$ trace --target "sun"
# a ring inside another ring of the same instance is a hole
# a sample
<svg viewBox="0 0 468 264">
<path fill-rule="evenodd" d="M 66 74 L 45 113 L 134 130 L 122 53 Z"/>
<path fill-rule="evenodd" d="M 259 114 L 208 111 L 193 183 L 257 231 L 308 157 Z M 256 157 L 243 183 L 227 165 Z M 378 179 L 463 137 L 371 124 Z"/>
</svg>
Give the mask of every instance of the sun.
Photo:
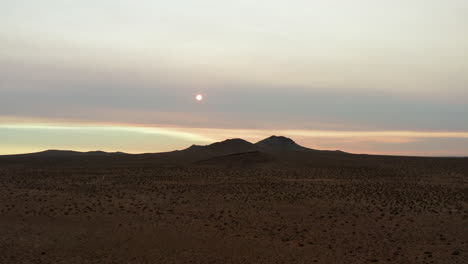
<svg viewBox="0 0 468 264">
<path fill-rule="evenodd" d="M 203 100 L 203 96 L 201 94 L 197 94 L 195 98 L 197 101 L 202 101 Z"/>
</svg>

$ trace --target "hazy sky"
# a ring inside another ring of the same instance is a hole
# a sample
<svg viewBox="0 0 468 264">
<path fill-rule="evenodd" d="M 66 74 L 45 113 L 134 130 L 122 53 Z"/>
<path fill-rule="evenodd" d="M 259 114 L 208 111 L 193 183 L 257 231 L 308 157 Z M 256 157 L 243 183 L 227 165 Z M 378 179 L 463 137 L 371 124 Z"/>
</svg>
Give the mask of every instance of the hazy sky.
<svg viewBox="0 0 468 264">
<path fill-rule="evenodd" d="M 170 1 L 146 0 L 135 1 L 125 0 L 0 0 L 0 154 L 29 152 L 52 148 L 64 149 L 153 152 L 185 148 L 192 144 L 205 144 L 226 138 L 239 137 L 254 141 L 273 134 L 289 136 L 305 146 L 324 149 L 341 149 L 349 152 L 418 155 L 468 155 L 468 0 L 331 0 L 327 1 L 175 0 Z M 198 92 L 205 96 L 205 101 L 197 102 L 193 99 Z"/>
</svg>

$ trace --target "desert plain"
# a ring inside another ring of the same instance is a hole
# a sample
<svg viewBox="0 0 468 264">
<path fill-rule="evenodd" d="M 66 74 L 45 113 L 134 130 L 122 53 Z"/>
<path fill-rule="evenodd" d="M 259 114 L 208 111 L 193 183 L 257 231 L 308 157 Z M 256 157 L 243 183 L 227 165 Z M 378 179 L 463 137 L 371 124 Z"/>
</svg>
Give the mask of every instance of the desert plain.
<svg viewBox="0 0 468 264">
<path fill-rule="evenodd" d="M 134 155 L 118 153 L 81 153 L 54 151 L 32 154 L 0 157 L 0 263 L 272 263 L 468 263 L 468 158 L 442 158 L 357 155 L 332 151 L 308 151 L 286 147 L 275 149 L 275 145 L 292 145 L 290 141 L 275 138 L 267 149 L 238 139 L 206 146 L 194 146 L 186 150 L 167 153 Z"/>
</svg>

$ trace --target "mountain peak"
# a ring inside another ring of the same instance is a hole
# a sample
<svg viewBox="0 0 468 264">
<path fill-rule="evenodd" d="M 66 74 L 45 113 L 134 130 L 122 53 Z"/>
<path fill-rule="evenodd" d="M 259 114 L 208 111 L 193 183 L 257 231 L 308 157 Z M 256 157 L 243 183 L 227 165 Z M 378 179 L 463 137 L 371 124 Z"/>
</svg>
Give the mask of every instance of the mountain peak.
<svg viewBox="0 0 468 264">
<path fill-rule="evenodd" d="M 263 140 L 264 141 L 270 141 L 283 142 L 287 143 L 285 142 L 296 143 L 293 140 L 287 137 L 281 136 L 279 136 L 273 135 Z"/>
<path fill-rule="evenodd" d="M 240 143 L 249 143 L 249 142 L 243 139 L 239 138 L 234 138 L 230 139 L 227 139 L 223 141 L 219 142 L 222 143 L 226 143 L 230 142 L 235 143 L 233 142 Z"/>
<path fill-rule="evenodd" d="M 255 145 L 245 140 L 238 138 L 228 139 L 220 142 L 216 142 L 206 146 L 202 146 L 194 145 L 185 150 L 187 151 L 210 156 L 227 155 L 235 153 L 247 152 L 256 150 Z"/>
<path fill-rule="evenodd" d="M 231 146 L 250 146 L 253 144 L 249 142 L 240 138 L 235 138 L 231 139 L 227 139 L 223 141 L 214 143 L 208 146 L 222 146 L 226 147 Z"/>
<path fill-rule="evenodd" d="M 279 136 L 273 135 L 269 137 L 256 143 L 255 145 L 268 150 L 280 151 L 299 150 L 306 150 L 308 149 L 299 145 L 291 139 L 283 136 Z"/>
</svg>

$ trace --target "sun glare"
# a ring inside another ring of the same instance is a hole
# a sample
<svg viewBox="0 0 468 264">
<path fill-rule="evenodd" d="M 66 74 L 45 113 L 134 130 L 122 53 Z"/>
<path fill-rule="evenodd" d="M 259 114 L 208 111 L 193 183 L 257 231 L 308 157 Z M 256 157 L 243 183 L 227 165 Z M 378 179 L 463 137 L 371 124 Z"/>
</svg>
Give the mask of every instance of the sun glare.
<svg viewBox="0 0 468 264">
<path fill-rule="evenodd" d="M 197 94 L 195 98 L 196 98 L 197 101 L 202 101 L 203 100 L 203 96 L 201 94 Z"/>
</svg>

